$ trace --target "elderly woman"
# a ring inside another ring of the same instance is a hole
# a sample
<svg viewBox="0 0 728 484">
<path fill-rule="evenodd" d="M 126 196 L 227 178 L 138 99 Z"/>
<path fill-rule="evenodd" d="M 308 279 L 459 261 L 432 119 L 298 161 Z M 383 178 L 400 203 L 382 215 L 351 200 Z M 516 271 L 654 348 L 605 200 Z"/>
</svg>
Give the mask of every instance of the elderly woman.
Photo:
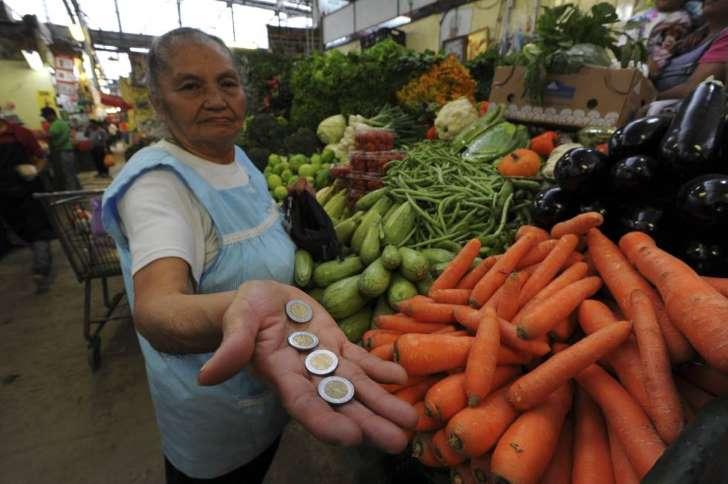
<svg viewBox="0 0 728 484">
<path fill-rule="evenodd" d="M 195 29 L 179 28 L 156 39 L 149 54 L 149 89 L 154 108 L 170 132 L 167 138 L 136 153 L 105 193 L 102 220 L 117 244 L 127 290 L 143 355 L 161 436 L 168 482 L 192 482 L 196 479 L 217 479 L 221 482 L 260 482 L 270 463 L 288 414 L 322 440 L 343 445 L 358 445 L 364 440 L 389 452 L 401 452 L 407 444 L 402 429 L 416 424 L 415 409 L 383 391 L 376 382 L 404 382 L 406 375 L 400 366 L 369 356 L 363 349 L 348 342 L 326 311 L 303 292 L 291 286 L 295 248 L 282 226 L 279 211 L 267 191 L 264 178 L 234 142 L 244 120 L 246 101 L 233 56 L 220 40 Z M 319 336 L 320 346 L 336 353 L 340 359 L 336 374 L 349 379 L 355 385 L 356 399 L 335 409 L 317 395 L 317 380 L 304 370 L 304 355 L 287 345 L 287 334 L 302 327 L 287 319 L 284 304 L 295 297 L 313 306 L 313 319 L 305 329 Z"/>
<path fill-rule="evenodd" d="M 682 40 L 673 49 L 674 56 L 666 65 L 655 80 L 655 84 L 659 92 L 659 99 L 681 99 L 685 97 L 698 85 L 711 76 L 723 82 L 728 58 L 728 0 L 705 0 L 703 7 L 703 14 L 706 22 L 704 26 Z"/>
</svg>

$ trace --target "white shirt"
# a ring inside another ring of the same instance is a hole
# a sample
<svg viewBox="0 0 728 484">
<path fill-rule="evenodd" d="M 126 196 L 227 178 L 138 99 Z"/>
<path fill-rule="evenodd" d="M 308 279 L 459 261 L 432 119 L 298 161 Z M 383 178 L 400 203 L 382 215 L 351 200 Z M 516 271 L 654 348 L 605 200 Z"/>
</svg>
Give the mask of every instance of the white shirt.
<svg viewBox="0 0 728 484">
<path fill-rule="evenodd" d="M 186 261 L 190 268 L 190 273 L 195 283 L 199 284 L 202 273 L 214 260 L 221 248 L 218 234 L 207 211 L 197 198 L 174 172 L 163 168 L 146 172 L 137 178 L 117 204 L 121 223 L 121 229 L 129 241 L 132 261 L 132 276 L 139 270 L 157 259 L 168 257 L 177 257 Z M 190 166 L 215 189 L 224 190 L 249 184 L 249 175 L 238 162 L 223 165 L 204 160 L 167 141 L 160 141 L 153 146 L 166 150 L 178 160 Z"/>
</svg>

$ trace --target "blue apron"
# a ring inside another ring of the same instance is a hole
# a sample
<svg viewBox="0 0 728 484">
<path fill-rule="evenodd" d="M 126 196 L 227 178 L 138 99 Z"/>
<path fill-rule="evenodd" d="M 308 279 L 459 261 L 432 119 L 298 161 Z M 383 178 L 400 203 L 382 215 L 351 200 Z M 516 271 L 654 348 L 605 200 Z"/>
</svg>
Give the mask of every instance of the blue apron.
<svg viewBox="0 0 728 484">
<path fill-rule="evenodd" d="M 211 387 L 200 387 L 196 382 L 199 370 L 212 354 L 169 354 L 156 351 L 141 334 L 137 334 L 144 355 L 150 390 L 161 435 L 163 452 L 175 467 L 192 478 L 214 478 L 245 464 L 261 453 L 277 438 L 288 419 L 276 394 L 246 369 L 222 384 Z M 216 190 L 193 169 L 162 148 L 151 146 L 136 153 L 104 194 L 102 217 L 105 228 L 114 239 L 119 253 L 127 295 L 133 308 L 134 295 L 129 244 L 121 230 L 117 204 L 137 177 L 150 170 L 163 169 L 173 171 L 196 196 L 209 214 L 221 242 L 220 252 L 210 267 L 203 272 L 197 288 L 197 293 L 212 293 L 235 290 L 246 280 L 276 280 L 287 284 L 292 282 L 295 247 L 283 228 L 278 209 L 269 195 L 264 177 L 240 149 L 236 148 L 235 159 L 248 174 L 249 182 L 245 185 L 225 190 Z"/>
</svg>

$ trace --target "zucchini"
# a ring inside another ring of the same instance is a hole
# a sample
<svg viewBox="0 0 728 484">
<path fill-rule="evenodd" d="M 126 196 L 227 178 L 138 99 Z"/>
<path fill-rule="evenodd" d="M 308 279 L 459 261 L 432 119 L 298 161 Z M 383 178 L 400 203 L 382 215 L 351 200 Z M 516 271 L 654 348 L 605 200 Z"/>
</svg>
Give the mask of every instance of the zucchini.
<svg viewBox="0 0 728 484">
<path fill-rule="evenodd" d="M 363 212 L 358 212 L 350 217 L 337 223 L 334 227 L 337 239 L 340 243 L 345 245 L 348 244 L 354 232 L 358 226 L 363 216 Z"/>
<path fill-rule="evenodd" d="M 398 250 L 401 256 L 401 261 L 400 272 L 404 277 L 413 282 L 419 281 L 423 279 L 427 276 L 429 269 L 429 265 L 424 255 L 417 251 L 406 247 L 403 247 Z"/>
<path fill-rule="evenodd" d="M 399 208 L 399 205 L 393 203 L 387 211 L 383 217 L 383 224 L 387 222 L 390 218 L 393 213 Z"/>
<path fill-rule="evenodd" d="M 381 295 L 377 300 L 372 316 L 371 327 L 376 328 L 376 319 L 379 315 L 383 315 L 394 314 L 395 312 L 390 306 L 387 299 L 386 295 Z"/>
<path fill-rule="evenodd" d="M 353 256 L 340 260 L 335 260 L 326 262 L 319 265 L 313 270 L 313 281 L 316 286 L 324 288 L 340 280 L 359 273 L 363 270 L 364 266 L 361 260 L 358 256 Z"/>
<path fill-rule="evenodd" d="M 359 291 L 366 296 L 376 297 L 384 293 L 388 288 L 391 281 L 391 273 L 383 266 L 382 258 L 378 258 L 367 267 L 361 275 L 359 282 Z"/>
<path fill-rule="evenodd" d="M 428 273 L 426 277 L 416 283 L 417 289 L 420 295 L 428 295 L 431 287 L 434 282 L 434 280 L 430 274 Z"/>
<path fill-rule="evenodd" d="M 641 484 L 676 484 L 725 483 L 728 475 L 728 463 L 725 458 L 728 453 L 728 396 L 715 399 L 699 410 L 692 421 L 686 425 L 681 434 L 670 445 L 643 479 Z"/>
<path fill-rule="evenodd" d="M 324 206 L 324 211 L 328 214 L 330 218 L 334 220 L 338 220 L 342 215 L 346 206 L 346 191 L 342 190 L 334 195 Z"/>
<path fill-rule="evenodd" d="M 362 335 L 370 328 L 372 316 L 372 310 L 366 306 L 353 315 L 342 320 L 338 323 L 340 328 L 350 342 L 355 343 L 361 340 Z"/>
<path fill-rule="evenodd" d="M 333 186 L 329 186 L 321 189 L 316 193 L 316 199 L 319 204 L 323 206 L 327 203 L 334 194 L 334 190 Z"/>
<path fill-rule="evenodd" d="M 369 226 L 363 242 L 361 246 L 360 255 L 362 262 L 366 265 L 370 264 L 379 257 L 381 252 L 379 234 L 381 223 L 380 224 L 381 217 L 377 217 L 379 218 Z"/>
<path fill-rule="evenodd" d="M 371 207 L 370 211 L 374 211 L 378 213 L 383 217 L 389 210 L 393 204 L 393 201 L 389 197 L 385 195 L 385 196 L 381 198 Z"/>
<path fill-rule="evenodd" d="M 431 275 L 435 277 L 439 276 L 445 269 L 449 264 L 449 262 L 440 262 L 431 267 Z"/>
<path fill-rule="evenodd" d="M 434 248 L 427 248 L 420 251 L 425 257 L 430 265 L 433 266 L 439 263 L 444 262 L 449 262 L 455 257 L 455 253 L 444 249 Z"/>
<path fill-rule="evenodd" d="M 320 304 L 322 304 L 324 290 L 321 288 L 315 288 L 308 291 L 307 292 L 310 296 Z"/>
<path fill-rule="evenodd" d="M 295 252 L 294 267 L 294 280 L 297 286 L 304 288 L 310 284 L 314 266 L 312 257 L 306 250 L 300 249 Z"/>
<path fill-rule="evenodd" d="M 408 202 L 403 202 L 391 215 L 383 227 L 384 239 L 385 243 L 399 247 L 404 243 L 415 225 L 416 219 L 416 215 L 413 208 Z"/>
<path fill-rule="evenodd" d="M 452 241 L 446 240 L 447 241 L 442 241 L 435 244 L 437 248 L 443 249 L 454 253 L 455 254 L 459 253 L 461 251 L 462 247 L 458 244 Z"/>
<path fill-rule="evenodd" d="M 395 310 L 398 310 L 398 304 L 402 301 L 418 295 L 417 287 L 411 282 L 399 274 L 394 274 L 390 287 L 388 288 L 387 297 L 390 307 Z"/>
<path fill-rule="evenodd" d="M 338 281 L 329 286 L 324 291 L 322 299 L 322 304 L 332 317 L 337 320 L 341 320 L 350 316 L 356 313 L 366 305 L 367 301 L 364 296 L 360 294 L 358 288 L 360 275 L 355 275 Z"/>
<path fill-rule="evenodd" d="M 373 205 L 386 195 L 388 191 L 388 188 L 384 187 L 368 193 L 363 196 L 356 202 L 355 207 L 356 210 L 361 210 L 365 211 L 370 209 Z"/>
<path fill-rule="evenodd" d="M 377 221 L 381 221 L 381 214 L 373 208 L 366 212 L 356 230 L 351 238 L 351 246 L 355 252 L 359 253 L 361 249 L 361 246 L 367 233 L 369 226 Z"/>
<path fill-rule="evenodd" d="M 381 256 L 384 267 L 388 270 L 394 270 L 398 269 L 401 263 L 401 256 L 398 249 L 392 245 L 387 245 L 384 249 Z"/>
</svg>

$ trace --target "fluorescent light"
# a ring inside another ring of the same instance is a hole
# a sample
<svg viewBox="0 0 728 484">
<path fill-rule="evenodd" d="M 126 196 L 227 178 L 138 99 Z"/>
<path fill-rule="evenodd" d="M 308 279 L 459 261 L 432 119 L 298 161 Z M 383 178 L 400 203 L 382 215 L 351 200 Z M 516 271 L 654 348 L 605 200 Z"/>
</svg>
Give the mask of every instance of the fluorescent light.
<svg viewBox="0 0 728 484">
<path fill-rule="evenodd" d="M 332 48 L 345 44 L 351 40 L 350 36 L 344 36 L 336 39 L 330 42 L 326 43 L 325 47 L 328 49 L 328 48 Z"/>
<path fill-rule="evenodd" d="M 22 49 L 22 54 L 31 69 L 36 70 L 43 70 L 43 62 L 38 52 L 34 50 L 32 51 Z"/>
<path fill-rule="evenodd" d="M 76 23 L 72 23 L 69 27 L 69 30 L 73 39 L 79 42 L 81 42 L 85 41 L 85 36 L 83 30 L 80 25 Z"/>
<path fill-rule="evenodd" d="M 407 16 L 398 16 L 379 25 L 378 24 L 378 28 L 395 28 L 407 24 L 411 22 L 411 18 Z"/>
<path fill-rule="evenodd" d="M 141 47 L 131 47 L 130 50 L 132 52 L 143 53 L 147 53 L 149 52 L 149 48 Z"/>
</svg>

